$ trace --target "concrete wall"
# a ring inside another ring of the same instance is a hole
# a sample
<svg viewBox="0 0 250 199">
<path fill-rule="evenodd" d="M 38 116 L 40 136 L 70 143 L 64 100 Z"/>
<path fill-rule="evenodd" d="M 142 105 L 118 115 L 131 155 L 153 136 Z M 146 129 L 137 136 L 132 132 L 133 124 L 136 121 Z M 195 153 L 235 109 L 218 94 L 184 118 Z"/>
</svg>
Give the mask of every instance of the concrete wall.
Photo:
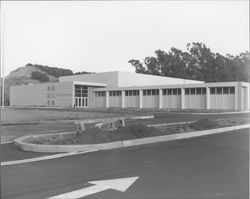
<svg viewBox="0 0 250 199">
<path fill-rule="evenodd" d="M 95 97 L 95 107 L 102 108 L 106 107 L 106 97 L 104 96 L 100 96 L 102 97 Z"/>
<path fill-rule="evenodd" d="M 213 109 L 231 109 L 231 110 L 235 109 L 235 94 L 217 94 L 213 95 L 210 95 L 210 108 Z"/>
<path fill-rule="evenodd" d="M 125 96 L 125 107 L 128 107 L 139 108 L 139 96 Z"/>
<path fill-rule="evenodd" d="M 196 83 L 204 83 L 201 81 L 197 81 L 184 79 L 167 77 L 158 76 L 141 74 L 126 72 L 116 71 L 112 71 L 114 72 L 109 72 L 90 74 L 84 74 L 80 75 L 68 76 L 60 77 L 59 80 L 60 82 L 69 81 L 81 81 L 90 82 L 105 83 L 108 85 L 107 88 L 128 87 L 139 86 L 143 86 L 164 85 L 183 84 Z"/>
<path fill-rule="evenodd" d="M 185 95 L 185 108 L 190 109 L 206 109 L 206 95 L 202 94 L 198 94 L 200 95 Z"/>
<path fill-rule="evenodd" d="M 105 83 L 107 84 L 107 88 L 116 88 L 118 85 L 118 72 L 104 72 L 104 73 L 86 74 L 79 75 L 67 76 L 59 77 L 59 82 L 72 81 L 78 81 L 98 83 Z"/>
<path fill-rule="evenodd" d="M 119 70 L 118 75 L 118 87 L 124 87 L 143 86 L 164 85 L 184 84 L 199 83 L 203 83 L 202 81 L 188 80 L 187 79 L 175 78 L 159 76 L 142 74 L 125 72 L 120 72 Z"/>
<path fill-rule="evenodd" d="M 109 107 L 121 107 L 122 103 L 121 104 L 122 97 L 120 96 L 109 96 Z"/>
<path fill-rule="evenodd" d="M 72 82 L 65 82 L 61 83 L 48 83 L 40 84 L 28 85 L 12 86 L 10 89 L 10 105 L 13 106 L 72 106 Z"/>
<path fill-rule="evenodd" d="M 162 98 L 162 108 L 177 108 L 177 109 L 181 108 L 181 95 L 163 95 Z"/>
<path fill-rule="evenodd" d="M 141 107 L 146 108 L 159 108 L 159 96 L 157 95 L 154 95 L 150 96 L 145 96 L 141 97 L 144 99 L 142 100 L 143 102 L 142 104 L 144 105 Z"/>
</svg>

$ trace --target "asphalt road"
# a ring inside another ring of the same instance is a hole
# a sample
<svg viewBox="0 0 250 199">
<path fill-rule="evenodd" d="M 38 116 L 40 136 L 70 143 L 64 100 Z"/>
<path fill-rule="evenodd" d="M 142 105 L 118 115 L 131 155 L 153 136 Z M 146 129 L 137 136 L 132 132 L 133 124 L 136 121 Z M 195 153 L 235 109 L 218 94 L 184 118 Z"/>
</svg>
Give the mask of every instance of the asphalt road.
<svg viewBox="0 0 250 199">
<path fill-rule="evenodd" d="M 106 151 L 102 151 L 56 159 L 10 166 L 1 166 L 1 199 L 36 199 L 45 198 L 87 187 L 94 186 L 86 183 L 88 181 L 127 177 L 139 176 L 139 179 L 125 192 L 120 192 L 113 190 L 108 190 L 86 197 L 96 199 L 169 199 L 224 199 L 244 199 L 248 198 L 249 176 L 249 129 L 247 129 L 214 135 L 204 136 L 199 138 L 154 144 Z"/>
</svg>

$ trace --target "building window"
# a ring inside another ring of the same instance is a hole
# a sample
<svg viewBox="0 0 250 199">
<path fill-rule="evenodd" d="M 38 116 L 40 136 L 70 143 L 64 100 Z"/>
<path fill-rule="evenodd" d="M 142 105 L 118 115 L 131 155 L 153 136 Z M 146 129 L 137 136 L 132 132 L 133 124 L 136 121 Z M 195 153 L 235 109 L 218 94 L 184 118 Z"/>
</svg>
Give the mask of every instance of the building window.
<svg viewBox="0 0 250 199">
<path fill-rule="evenodd" d="M 109 95 L 112 96 L 121 96 L 121 93 L 123 92 L 119 91 L 109 91 Z"/>
<path fill-rule="evenodd" d="M 143 94 L 145 97 L 146 94 L 146 90 L 143 90 Z"/>
<path fill-rule="evenodd" d="M 83 85 L 75 85 L 75 97 L 88 97 L 88 87 Z"/>
<path fill-rule="evenodd" d="M 191 88 L 191 95 L 194 95 L 195 93 L 195 88 Z"/>
<path fill-rule="evenodd" d="M 223 94 L 228 94 L 229 92 L 229 87 L 224 87 L 223 90 Z"/>
<path fill-rule="evenodd" d="M 206 94 L 206 88 L 202 88 L 202 94 Z"/>
<path fill-rule="evenodd" d="M 198 95 L 202 94 L 201 91 L 202 93 L 201 88 L 197 88 L 196 91 L 197 96 Z"/>
<path fill-rule="evenodd" d="M 187 88 L 186 90 L 185 88 L 185 95 L 189 95 L 190 91 L 188 90 L 191 90 Z"/>
<path fill-rule="evenodd" d="M 219 87 L 215 90 L 217 90 L 217 94 L 222 94 L 222 89 L 223 88 Z"/>
<path fill-rule="evenodd" d="M 47 105 L 50 105 L 50 100 L 48 100 L 47 103 Z"/>
<path fill-rule="evenodd" d="M 230 94 L 234 94 L 235 92 L 235 87 L 230 87 Z"/>
<path fill-rule="evenodd" d="M 210 88 L 210 94 L 215 94 L 215 87 L 211 87 L 213 88 Z"/>
</svg>

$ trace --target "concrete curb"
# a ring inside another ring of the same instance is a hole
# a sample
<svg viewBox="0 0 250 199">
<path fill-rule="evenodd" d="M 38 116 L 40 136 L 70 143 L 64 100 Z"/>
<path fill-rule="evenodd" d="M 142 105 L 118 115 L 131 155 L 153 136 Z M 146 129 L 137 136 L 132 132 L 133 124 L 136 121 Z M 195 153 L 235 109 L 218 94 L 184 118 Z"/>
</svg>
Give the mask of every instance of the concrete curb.
<svg viewBox="0 0 250 199">
<path fill-rule="evenodd" d="M 23 142 L 26 139 L 30 137 L 36 138 L 45 135 L 26 136 L 17 138 L 15 141 L 15 145 L 25 151 L 41 152 L 52 153 L 59 153 L 79 151 L 85 152 L 83 151 L 102 150 L 106 150 L 120 148 L 140 145 L 161 142 L 190 138 L 219 133 L 235 130 L 250 128 L 250 124 L 245 124 L 243 125 L 233 126 L 221 128 L 205 130 L 201 131 L 197 131 L 185 133 L 176 134 L 159 136 L 143 138 L 137 139 L 120 141 L 105 143 L 96 144 L 78 145 L 44 145 L 27 143 Z M 58 133 L 62 135 L 65 134 L 72 134 L 76 132 L 67 132 L 65 133 Z M 52 134 L 48 134 L 45 136 L 50 135 L 54 135 Z"/>
<path fill-rule="evenodd" d="M 73 119 L 57 120 L 49 120 L 51 121 L 43 120 L 39 121 L 25 122 L 5 122 L 0 125 L 4 126 L 19 125 L 26 125 L 39 124 L 43 124 L 60 123 L 72 123 L 78 121 L 84 121 L 86 123 L 90 123 L 103 122 L 107 120 L 107 118 L 101 118 L 91 119 L 87 119 L 75 118 L 77 119 Z M 124 118 L 125 119 L 150 119 L 154 118 L 154 115 L 146 115 L 142 116 L 136 116 L 118 117 L 111 117 L 110 119 Z"/>
</svg>

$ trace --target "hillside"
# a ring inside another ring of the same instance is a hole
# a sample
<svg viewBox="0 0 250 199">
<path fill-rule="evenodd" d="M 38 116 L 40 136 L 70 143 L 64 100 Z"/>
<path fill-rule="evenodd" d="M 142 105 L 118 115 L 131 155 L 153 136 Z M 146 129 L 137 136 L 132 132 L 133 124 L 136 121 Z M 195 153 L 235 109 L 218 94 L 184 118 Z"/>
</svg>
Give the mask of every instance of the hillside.
<svg viewBox="0 0 250 199">
<path fill-rule="evenodd" d="M 72 70 L 54 67 L 45 66 L 36 64 L 31 64 L 29 63 L 22 67 L 20 67 L 13 71 L 7 76 L 5 78 L 5 104 L 8 105 L 9 103 L 9 96 L 10 86 L 27 84 L 31 83 L 35 84 L 47 82 L 56 82 L 58 81 L 60 76 L 74 75 L 73 71 Z M 85 71 L 83 72 L 79 72 L 75 74 L 84 73 L 90 73 Z M 2 78 L 0 84 L 1 85 L 2 83 Z M 2 91 L 2 86 L 1 89 Z"/>
</svg>

